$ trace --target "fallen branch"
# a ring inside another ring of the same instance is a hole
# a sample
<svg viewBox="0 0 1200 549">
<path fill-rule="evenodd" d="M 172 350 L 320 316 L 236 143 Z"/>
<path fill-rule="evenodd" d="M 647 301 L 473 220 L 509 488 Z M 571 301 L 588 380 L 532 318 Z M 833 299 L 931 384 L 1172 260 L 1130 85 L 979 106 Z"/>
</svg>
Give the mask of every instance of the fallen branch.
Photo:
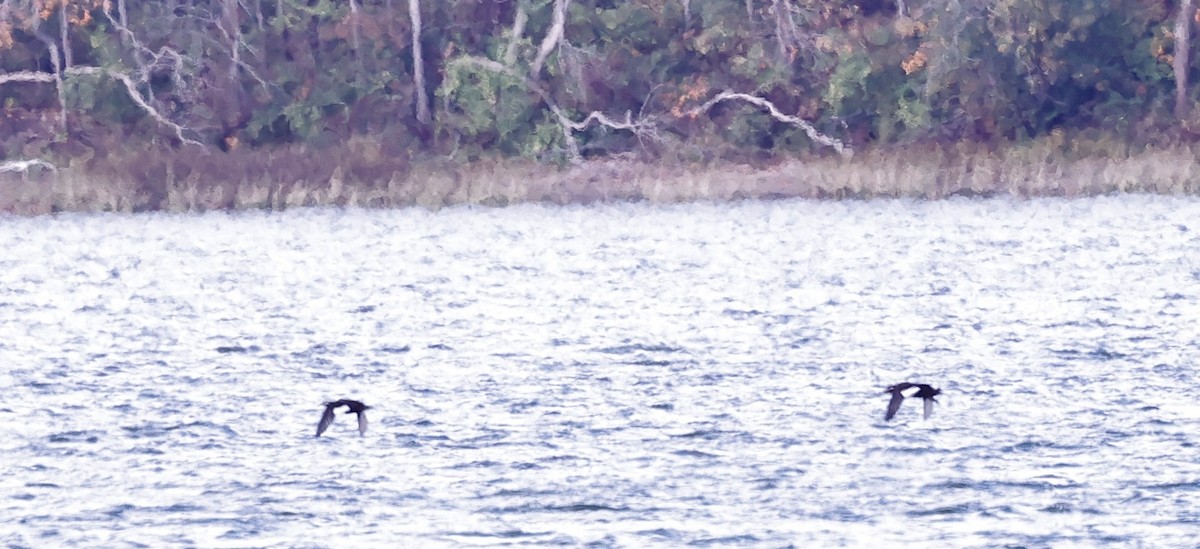
<svg viewBox="0 0 1200 549">
<path fill-rule="evenodd" d="M 0 173 L 9 172 L 13 172 L 28 173 L 30 169 L 36 166 L 52 171 L 58 171 L 55 166 L 40 159 L 30 159 L 28 160 L 21 160 L 0 162 Z"/>
<path fill-rule="evenodd" d="M 54 82 L 54 76 L 52 73 L 31 71 L 20 71 L 10 73 L 0 74 L 0 84 L 11 82 L 40 82 L 38 83 Z"/>
<path fill-rule="evenodd" d="M 632 121 L 632 115 L 630 111 L 626 111 L 624 121 L 616 121 L 599 111 L 593 111 L 585 118 L 579 122 L 573 122 L 567 119 L 562 122 L 575 131 L 582 131 L 586 129 L 590 126 L 591 121 L 595 120 L 600 125 L 613 129 L 629 130 L 638 135 L 653 133 L 653 120 L 644 118 L 637 121 Z"/>
<path fill-rule="evenodd" d="M 586 130 L 594 121 L 603 126 L 614 129 L 629 130 L 639 137 L 657 137 L 653 118 L 641 118 L 634 122 L 630 112 L 626 112 L 624 121 L 617 121 L 598 111 L 594 111 L 581 121 L 577 122 L 570 119 L 557 105 L 551 96 L 540 83 L 509 66 L 494 60 L 472 56 L 461 56 L 449 62 L 449 66 L 468 65 L 509 76 L 519 81 L 540 99 L 557 118 L 573 162 L 578 163 L 582 157 L 574 137 L 573 132 Z"/>
<path fill-rule="evenodd" d="M 101 75 L 110 77 L 122 83 L 132 101 L 142 110 L 153 119 L 159 123 L 173 130 L 180 141 L 187 144 L 203 146 L 201 142 L 188 138 L 184 136 L 185 128 L 167 119 L 145 100 L 137 90 L 137 85 L 129 76 L 118 71 L 98 67 L 84 66 L 71 66 L 63 72 L 69 75 Z M 20 71 L 11 73 L 0 74 L 0 84 L 11 82 L 55 82 L 55 75 L 51 73 L 28 71 Z"/>
<path fill-rule="evenodd" d="M 450 62 L 449 66 L 466 65 L 478 67 L 489 71 L 507 75 L 523 83 L 527 88 L 541 99 L 556 116 L 559 120 L 561 128 L 573 161 L 577 161 L 581 156 L 570 128 L 564 121 L 569 122 L 545 89 L 536 81 L 523 75 L 513 68 L 493 60 L 472 56 L 461 56 Z"/>
<path fill-rule="evenodd" d="M 766 109 L 773 118 L 800 128 L 815 142 L 831 147 L 844 157 L 853 157 L 853 149 L 840 140 L 828 136 L 820 132 L 809 122 L 799 117 L 784 114 L 771 102 L 763 98 L 747 94 L 724 91 L 698 107 L 686 112 L 687 116 L 694 117 L 709 110 L 718 103 L 727 100 L 741 100 Z"/>
<path fill-rule="evenodd" d="M 153 119 L 163 125 L 173 129 L 178 139 L 184 143 L 199 146 L 204 146 L 201 142 L 184 137 L 185 128 L 169 120 L 159 113 L 154 107 L 147 103 L 137 90 L 137 84 L 127 75 L 117 71 L 95 67 L 83 67 L 75 66 L 67 69 L 67 74 L 103 74 L 121 82 L 127 90 L 131 100 Z"/>
</svg>

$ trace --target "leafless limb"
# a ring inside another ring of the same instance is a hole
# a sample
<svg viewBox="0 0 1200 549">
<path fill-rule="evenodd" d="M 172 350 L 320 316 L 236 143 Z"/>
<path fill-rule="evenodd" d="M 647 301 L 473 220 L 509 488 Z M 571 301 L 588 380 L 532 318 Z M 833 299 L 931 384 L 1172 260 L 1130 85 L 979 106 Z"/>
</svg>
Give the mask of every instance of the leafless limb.
<svg viewBox="0 0 1200 549">
<path fill-rule="evenodd" d="M 448 66 L 467 65 L 509 76 L 519 81 L 542 101 L 558 120 L 572 162 L 578 163 L 582 158 L 573 132 L 586 130 L 593 121 L 607 128 L 631 131 L 640 138 L 645 137 L 657 139 L 655 121 L 653 117 L 643 117 L 633 121 L 631 113 L 627 111 L 623 121 L 613 119 L 598 111 L 594 111 L 581 121 L 577 122 L 570 119 L 557 104 L 546 89 L 537 81 L 530 77 L 524 75 L 512 67 L 493 60 L 472 56 L 462 56 L 451 61 Z"/>
<path fill-rule="evenodd" d="M 558 118 L 565 138 L 573 159 L 579 158 L 580 155 L 569 126 L 561 123 L 565 117 L 549 93 L 536 81 L 522 74 L 513 68 L 494 60 L 472 56 L 461 56 L 448 63 L 449 66 L 467 65 L 476 67 L 493 72 L 510 76 L 524 84 L 526 88 L 539 97 Z"/>
<path fill-rule="evenodd" d="M 623 121 L 614 120 L 600 111 L 593 111 L 580 122 L 574 122 L 560 116 L 563 124 L 575 131 L 582 131 L 588 128 L 593 120 L 600 125 L 611 129 L 632 131 L 635 135 L 657 137 L 654 117 L 646 117 L 633 120 L 631 111 L 626 111 Z"/>
<path fill-rule="evenodd" d="M 108 10 L 101 10 L 110 23 L 122 37 L 122 41 L 133 48 L 138 63 L 139 81 L 148 82 L 151 74 L 156 67 L 169 66 L 173 83 L 178 87 L 182 87 L 181 75 L 184 59 L 182 55 L 175 50 L 165 46 L 156 51 L 151 50 L 140 42 L 137 37 L 122 21 L 124 16 L 118 13 L 118 18 L 114 18 Z"/>
<path fill-rule="evenodd" d="M 797 23 L 797 18 L 808 20 L 812 14 L 805 14 L 806 10 L 812 10 L 812 6 L 804 7 L 785 0 L 782 4 L 775 2 L 777 36 L 785 42 L 781 47 L 780 56 L 787 56 L 789 52 L 803 51 L 810 55 L 817 55 L 820 49 L 815 46 L 817 38 L 814 33 Z"/>
<path fill-rule="evenodd" d="M 265 30 L 264 15 L 262 4 L 262 0 L 255 0 L 255 7 L 254 12 L 256 17 L 257 27 L 259 31 Z M 389 3 L 389 10 L 390 8 L 390 1 Z"/>
<path fill-rule="evenodd" d="M 0 74 L 0 84 L 11 82 L 35 82 L 42 83 L 55 81 L 55 75 L 51 73 L 28 71 L 20 71 L 16 72 Z"/>
<path fill-rule="evenodd" d="M 541 44 L 538 52 L 534 60 L 530 66 L 529 75 L 536 78 L 540 72 L 545 60 L 558 44 L 559 41 L 563 38 L 566 20 L 566 11 L 571 0 L 555 0 L 553 15 L 551 26 Z"/>
<path fill-rule="evenodd" d="M 525 2 L 518 2 L 516 14 L 515 14 L 509 42 L 504 55 L 504 63 L 510 66 L 515 65 L 517 58 L 517 49 L 524 32 L 528 19 Z"/>
<path fill-rule="evenodd" d="M 694 117 L 707 111 L 720 102 L 728 100 L 740 100 L 765 109 L 775 119 L 800 128 L 814 141 L 820 144 L 831 147 L 844 157 L 850 157 L 854 154 L 852 148 L 836 138 L 830 137 L 820 132 L 809 122 L 799 117 L 784 114 L 771 102 L 763 98 L 747 94 L 724 91 L 697 107 L 684 113 L 688 116 Z"/>
<path fill-rule="evenodd" d="M 51 55 L 54 71 L 50 81 L 55 82 L 55 88 L 59 103 L 59 127 L 61 131 L 67 131 L 67 125 L 65 93 L 62 76 L 64 67 L 60 60 L 58 47 L 53 39 L 34 26 L 31 30 L 35 37 L 45 43 Z"/>
<path fill-rule="evenodd" d="M 25 160 L 20 160 L 0 162 L 0 173 L 13 172 L 28 173 L 31 168 L 38 167 L 52 171 L 58 171 L 55 166 L 40 159 L 29 159 Z"/>
<path fill-rule="evenodd" d="M 203 146 L 201 142 L 183 136 L 186 129 L 163 116 L 141 96 L 137 89 L 137 84 L 127 75 L 117 71 L 95 67 L 81 66 L 76 66 L 68 69 L 68 74 L 106 75 L 122 83 L 132 101 L 148 115 L 160 124 L 172 129 L 181 142 L 192 145 Z"/>
<path fill-rule="evenodd" d="M 236 36 L 230 32 L 217 16 L 211 15 L 206 16 L 193 13 L 185 17 L 199 22 L 207 28 L 215 29 L 224 41 L 213 40 L 213 42 L 222 45 L 229 44 L 232 75 L 235 67 L 239 68 L 253 79 L 265 90 L 276 86 L 260 76 L 253 66 L 243 60 L 241 53 L 242 49 L 253 56 L 258 56 L 258 50 L 243 40 L 240 31 Z M 132 43 L 133 47 L 144 55 L 148 55 L 154 61 L 141 67 L 142 74 L 138 76 L 140 80 L 148 80 L 150 69 L 162 64 L 163 59 L 172 61 L 174 66 L 173 79 L 176 86 L 182 86 L 179 76 L 182 72 L 182 68 L 184 57 L 174 49 L 164 46 L 156 52 L 145 47 L 137 39 L 135 34 L 124 25 L 113 19 L 106 10 L 104 14 L 123 37 Z"/>
<path fill-rule="evenodd" d="M 560 42 L 557 61 L 559 78 L 564 81 L 566 92 L 582 98 L 586 97 L 588 93 L 587 81 L 585 77 L 585 70 L 589 67 L 594 67 L 603 63 L 603 61 L 592 48 L 584 48 L 576 47 L 566 40 Z"/>
</svg>

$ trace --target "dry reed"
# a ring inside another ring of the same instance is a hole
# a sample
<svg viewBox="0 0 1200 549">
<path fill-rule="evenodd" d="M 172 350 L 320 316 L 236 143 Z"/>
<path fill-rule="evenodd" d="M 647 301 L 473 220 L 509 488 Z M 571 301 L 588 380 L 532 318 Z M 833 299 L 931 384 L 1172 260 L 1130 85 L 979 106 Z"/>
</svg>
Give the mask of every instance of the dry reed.
<svg viewBox="0 0 1200 549">
<path fill-rule="evenodd" d="M 311 206 L 346 206 L 376 208 L 417 206 L 432 209 L 459 204 L 503 205 L 523 202 L 576 203 L 639 201 L 662 203 L 750 199 L 906 197 L 936 199 L 952 196 L 1082 196 L 1126 192 L 1193 194 L 1200 192 L 1199 146 L 1183 145 L 1104 153 L 1047 140 L 990 151 L 964 151 L 952 149 L 871 151 L 849 159 L 831 156 L 777 161 L 765 166 L 712 162 L 702 168 L 677 162 L 648 163 L 608 159 L 561 167 L 519 160 L 482 160 L 460 165 L 442 161 L 415 163 L 402 159 L 391 161 L 378 147 L 362 139 L 346 149 L 326 156 L 288 150 L 274 157 L 251 154 L 228 158 L 213 155 L 174 158 L 160 164 L 132 162 L 102 170 L 69 167 L 40 173 L 0 174 L 0 212 L 31 216 L 60 211 L 99 212 L 133 212 L 153 210 L 180 212 L 249 209 L 279 210 Z"/>
</svg>

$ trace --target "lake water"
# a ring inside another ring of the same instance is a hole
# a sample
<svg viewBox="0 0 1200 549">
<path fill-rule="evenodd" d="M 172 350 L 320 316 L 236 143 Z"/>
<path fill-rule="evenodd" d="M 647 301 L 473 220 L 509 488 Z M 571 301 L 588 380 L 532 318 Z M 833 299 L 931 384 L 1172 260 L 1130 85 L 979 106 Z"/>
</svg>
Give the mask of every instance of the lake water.
<svg viewBox="0 0 1200 549">
<path fill-rule="evenodd" d="M 1200 544 L 1200 198 L 1122 196 L 1072 200 L 808 201 L 748 202 L 722 205 L 469 208 L 184 215 L 68 215 L 0 220 L 0 544 L 12 547 L 400 547 L 552 546 L 631 547 L 1001 547 L 1194 547 Z M 931 419 L 921 420 L 919 399 L 885 423 L 885 385 L 924 381 L 944 390 Z M 341 416 L 323 437 L 313 437 L 323 401 L 353 397 L 372 405 L 369 430 L 360 438 L 352 417 Z"/>
</svg>

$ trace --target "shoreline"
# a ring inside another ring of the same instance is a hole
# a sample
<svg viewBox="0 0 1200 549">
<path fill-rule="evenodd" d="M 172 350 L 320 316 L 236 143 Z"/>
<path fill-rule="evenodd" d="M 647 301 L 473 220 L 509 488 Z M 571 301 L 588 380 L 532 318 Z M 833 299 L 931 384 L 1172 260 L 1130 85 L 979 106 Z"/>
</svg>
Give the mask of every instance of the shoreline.
<svg viewBox="0 0 1200 549">
<path fill-rule="evenodd" d="M 934 200 L 957 196 L 1073 197 L 1132 192 L 1159 194 L 1200 194 L 1200 146 L 1174 145 L 1115 154 L 1108 152 L 1079 153 L 1087 147 L 1071 148 L 1047 141 L 989 151 L 960 151 L 952 149 L 867 151 L 848 159 L 830 156 L 765 160 L 761 165 L 713 160 L 700 167 L 679 163 L 605 159 L 558 167 L 527 160 L 486 159 L 458 164 L 444 159 L 417 162 L 402 158 L 383 158 L 375 151 L 356 150 L 349 154 L 318 154 L 298 149 L 273 158 L 260 151 L 222 159 L 221 154 L 155 156 L 151 153 L 112 164 L 0 173 L 0 213 L 27 217 L 59 212 L 199 212 L 217 210 L 281 210 L 300 207 L 347 206 L 370 208 L 420 207 L 430 209 L 466 204 L 501 206 L 522 203 L 581 204 L 628 201 L 659 203 L 797 198 L 828 199 L 910 198 Z M 334 162 L 294 166 L 301 155 L 313 162 L 333 158 Z M 274 175 L 273 163 L 294 173 Z"/>
</svg>

